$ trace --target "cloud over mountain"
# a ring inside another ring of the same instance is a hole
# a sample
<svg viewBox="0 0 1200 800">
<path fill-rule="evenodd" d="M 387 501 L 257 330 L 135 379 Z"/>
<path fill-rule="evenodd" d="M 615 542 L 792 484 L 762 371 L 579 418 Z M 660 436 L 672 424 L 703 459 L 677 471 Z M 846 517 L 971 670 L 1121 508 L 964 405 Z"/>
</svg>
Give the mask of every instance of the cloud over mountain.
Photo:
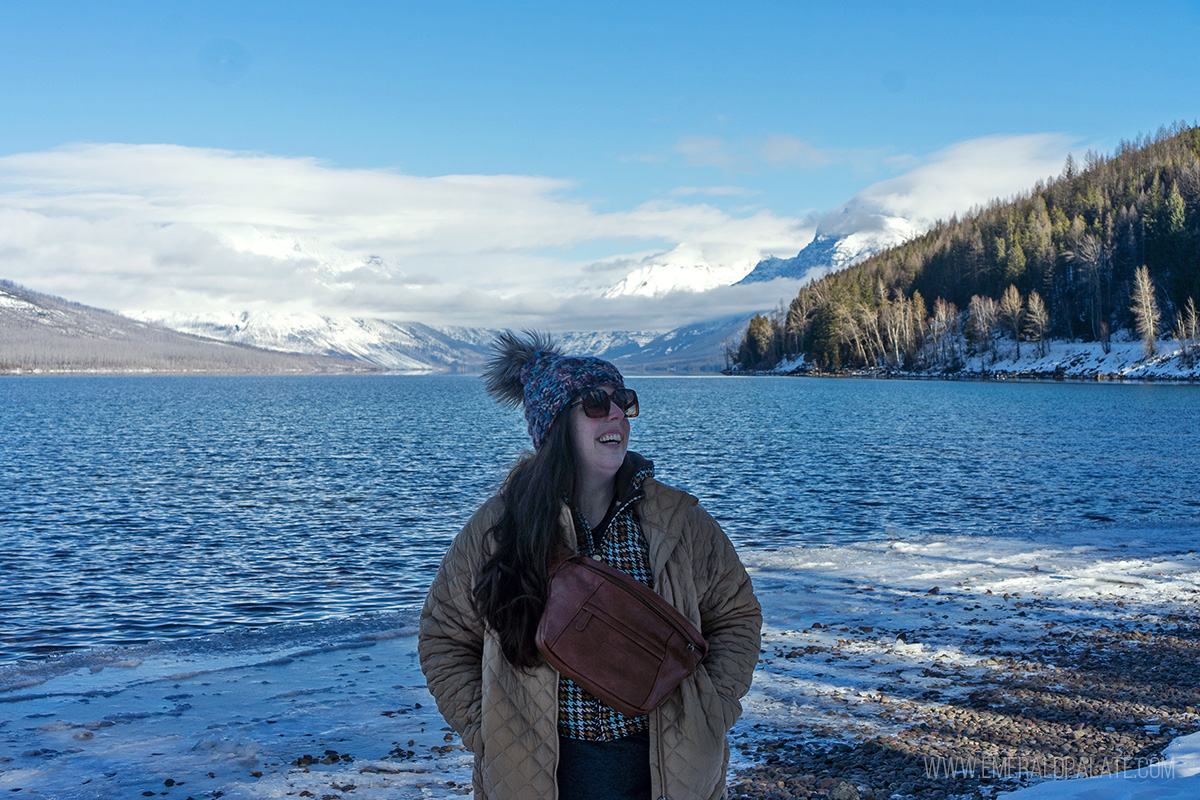
<svg viewBox="0 0 1200 800">
<path fill-rule="evenodd" d="M 1024 188 L 1059 170 L 1068 145 L 1063 136 L 1031 135 L 973 140 L 935 154 L 906 174 L 870 186 L 838 210 L 819 218 L 788 217 L 756 206 L 730 212 L 702 200 L 706 196 L 738 196 L 738 186 L 691 188 L 627 209 L 597 211 L 569 180 L 527 175 L 408 175 L 385 169 L 344 168 L 314 159 L 171 145 L 84 144 L 0 157 L 0 236 L 4 278 L 101 307 L 132 311 L 187 312 L 270 309 L 501 327 L 541 326 L 551 329 L 667 329 L 693 321 L 773 307 L 791 288 L 769 285 L 730 287 L 765 255 L 791 256 L 813 239 L 814 228 L 868 228 L 888 216 L 928 222 Z M 822 157 L 798 139 L 780 138 L 772 143 L 771 158 L 809 160 Z"/>
<path fill-rule="evenodd" d="M 1065 157 L 1075 142 L 1059 134 L 1032 134 L 1012 136 L 991 136 L 959 143 L 932 155 L 903 175 L 873 184 L 857 194 L 844 205 L 818 218 L 817 227 L 822 234 L 843 235 L 864 230 L 882 229 L 889 224 L 884 218 L 904 218 L 916 230 L 926 230 L 940 219 L 946 219 L 997 198 L 1003 199 L 1031 188 L 1039 180 L 1050 178 L 1061 172 Z"/>
<path fill-rule="evenodd" d="M 658 202 L 604 214 L 573 198 L 568 181 L 534 176 L 498 175 L 411 176 L 380 169 L 345 169 L 310 159 L 164 145 L 97 144 L 73 146 L 0 158 L 0 237 L 5 243 L 6 278 L 118 309 L 204 310 L 268 304 L 382 316 L 420 316 L 435 322 L 522 324 L 537 317 L 571 313 L 591 259 L 576 255 L 577 248 L 613 248 L 612 242 L 643 242 L 643 250 L 688 242 L 700 248 L 729 243 L 749 248 L 798 247 L 806 239 L 794 220 L 762 211 L 737 217 L 704 203 Z"/>
</svg>

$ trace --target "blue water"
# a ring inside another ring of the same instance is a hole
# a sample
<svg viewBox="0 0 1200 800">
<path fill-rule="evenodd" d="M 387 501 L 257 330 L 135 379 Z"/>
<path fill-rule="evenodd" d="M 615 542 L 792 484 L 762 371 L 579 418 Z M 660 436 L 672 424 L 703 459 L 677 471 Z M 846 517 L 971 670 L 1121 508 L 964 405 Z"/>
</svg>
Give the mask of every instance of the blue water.
<svg viewBox="0 0 1200 800">
<path fill-rule="evenodd" d="M 527 441 L 520 412 L 503 410 L 487 399 L 477 378 L 390 376 L 284 377 L 144 377 L 21 378 L 0 380 L 0 663 L 81 648 L 182 638 L 270 625 L 336 619 L 418 606 L 446 545 L 474 508 L 493 492 Z M 1200 389 L 1188 386 L 924 382 L 714 377 L 631 379 L 644 409 L 633 424 L 633 447 L 656 461 L 660 478 L 694 492 L 744 548 L 944 533 L 974 534 L 1094 526 L 1098 535 L 1144 522 L 1200 517 Z"/>
</svg>

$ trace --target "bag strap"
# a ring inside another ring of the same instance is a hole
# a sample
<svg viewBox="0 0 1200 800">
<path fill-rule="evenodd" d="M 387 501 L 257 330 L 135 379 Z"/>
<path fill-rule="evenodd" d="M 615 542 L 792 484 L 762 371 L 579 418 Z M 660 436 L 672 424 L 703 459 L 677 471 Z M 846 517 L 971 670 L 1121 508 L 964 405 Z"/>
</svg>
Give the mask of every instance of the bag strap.
<svg viewBox="0 0 1200 800">
<path fill-rule="evenodd" d="M 547 560 L 547 580 L 553 577 L 562 565 L 576 554 L 569 549 L 565 544 L 560 541 L 556 547 L 551 552 Z"/>
</svg>

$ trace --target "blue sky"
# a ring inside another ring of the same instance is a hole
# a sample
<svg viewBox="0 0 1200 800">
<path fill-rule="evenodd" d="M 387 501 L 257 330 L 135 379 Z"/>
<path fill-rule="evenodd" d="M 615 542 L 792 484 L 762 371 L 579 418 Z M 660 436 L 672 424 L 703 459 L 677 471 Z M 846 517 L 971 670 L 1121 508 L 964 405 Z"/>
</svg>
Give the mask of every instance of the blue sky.
<svg viewBox="0 0 1200 800">
<path fill-rule="evenodd" d="M 288 307 L 494 325 L 565 324 L 594 296 L 565 289 L 691 243 L 725 266 L 764 254 L 795 255 L 824 215 L 864 191 L 960 155 L 979 159 L 971 143 L 987 142 L 995 178 L 925 191 L 971 205 L 1058 172 L 1067 151 L 1111 151 L 1119 142 L 1179 120 L 1195 122 L 1200 101 L 1193 44 L 1200 39 L 1200 2 L 1043 2 L 988 5 L 942 2 L 544 3 L 20 2 L 0 0 L 0 235 L 9 264 L 0 277 L 107 307 L 213 309 L 267 302 Z M 595 301 L 593 323 L 632 324 L 647 308 Z M 714 298 L 713 311 L 743 310 L 766 297 Z M 276 253 L 282 240 L 299 241 L 308 260 Z M 705 314 L 704 304 L 691 297 L 678 319 Z M 936 217 L 950 206 L 911 207 L 906 211 Z M 374 254 L 368 277 L 354 265 Z M 176 227 L 169 242 L 154 232 Z"/>
</svg>

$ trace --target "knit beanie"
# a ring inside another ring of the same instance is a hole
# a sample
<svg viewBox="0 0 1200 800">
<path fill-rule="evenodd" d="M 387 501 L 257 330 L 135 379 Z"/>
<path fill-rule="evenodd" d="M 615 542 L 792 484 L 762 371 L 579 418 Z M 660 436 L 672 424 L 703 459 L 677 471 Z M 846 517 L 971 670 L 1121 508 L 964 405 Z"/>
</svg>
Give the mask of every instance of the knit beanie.
<svg viewBox="0 0 1200 800">
<path fill-rule="evenodd" d="M 613 364 L 596 357 L 563 355 L 547 334 L 526 331 L 524 340 L 510 332 L 501 333 L 491 347 L 492 354 L 483 371 L 487 391 L 497 402 L 514 408 L 523 404 L 529 432 L 535 449 L 539 448 L 554 418 L 565 405 L 583 392 L 604 384 L 610 384 L 617 388 L 624 388 L 623 376 Z"/>
</svg>

